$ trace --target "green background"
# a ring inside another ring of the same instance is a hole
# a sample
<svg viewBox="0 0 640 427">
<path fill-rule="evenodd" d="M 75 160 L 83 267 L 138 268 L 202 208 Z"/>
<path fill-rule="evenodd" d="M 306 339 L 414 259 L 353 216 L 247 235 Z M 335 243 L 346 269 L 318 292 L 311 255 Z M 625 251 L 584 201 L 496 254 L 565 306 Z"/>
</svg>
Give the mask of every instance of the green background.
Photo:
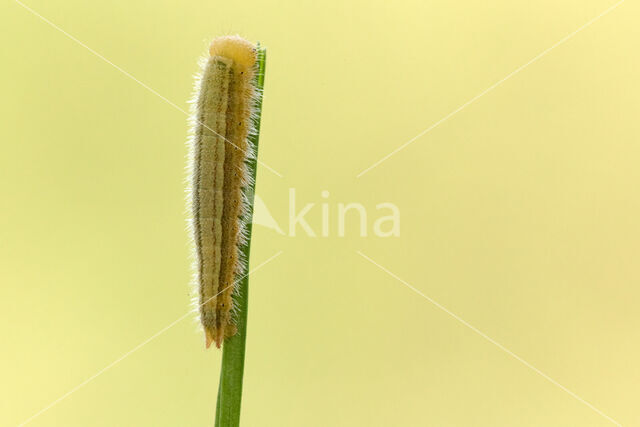
<svg viewBox="0 0 640 427">
<path fill-rule="evenodd" d="M 106 2 L 29 0 L 27 5 L 178 106 L 186 110 L 198 58 L 214 35 L 238 33 L 269 48 L 260 159 L 283 175 L 283 179 L 260 166 L 257 191 L 282 229 L 288 231 L 288 188 L 296 188 L 297 204 L 317 203 L 306 218 L 319 235 L 322 203 L 329 205 L 330 236 L 281 235 L 266 227 L 254 227 L 252 266 L 283 252 L 251 277 L 243 426 L 602 426 L 614 424 L 358 255 L 359 250 L 623 425 L 640 425 L 639 313 L 640 193 L 638 2 L 626 2 L 358 179 L 357 174 L 613 5 L 613 1 L 260 1 L 114 1 Z M 188 312 L 190 265 L 184 197 L 187 120 L 184 114 L 13 1 L 0 4 L 4 44 L 0 52 L 0 384 L 0 425 L 17 425 Z M 212 426 L 221 352 L 204 348 L 195 317 L 190 315 L 30 422 L 34 426 Z M 401 211 L 401 237 L 359 237 L 356 216 L 350 217 L 346 237 L 337 236 L 336 205 L 354 201 L 366 207 L 371 232 L 380 202 L 393 202 Z"/>
</svg>

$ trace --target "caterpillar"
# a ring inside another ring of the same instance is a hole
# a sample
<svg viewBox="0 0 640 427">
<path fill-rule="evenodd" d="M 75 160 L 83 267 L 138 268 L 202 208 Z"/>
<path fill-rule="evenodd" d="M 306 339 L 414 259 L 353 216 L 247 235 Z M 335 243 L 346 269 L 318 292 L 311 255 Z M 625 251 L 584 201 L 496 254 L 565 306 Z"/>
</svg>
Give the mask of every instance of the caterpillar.
<svg viewBox="0 0 640 427">
<path fill-rule="evenodd" d="M 253 131 L 253 117 L 257 93 L 255 83 L 257 52 L 256 46 L 239 36 L 224 36 L 214 39 L 209 48 L 209 56 L 201 62 L 201 73 L 197 76 L 192 104 L 192 130 L 189 142 L 189 179 L 188 197 L 191 235 L 194 252 L 194 284 L 196 289 L 194 303 L 198 306 L 207 349 L 214 342 L 219 349 L 225 338 L 233 336 L 236 332 L 233 316 L 233 298 L 236 278 L 243 274 L 246 268 L 246 261 L 242 257 L 240 248 L 245 242 L 248 206 L 244 190 L 248 185 L 249 176 L 246 163 L 253 155 L 253 148 L 248 138 Z"/>
</svg>

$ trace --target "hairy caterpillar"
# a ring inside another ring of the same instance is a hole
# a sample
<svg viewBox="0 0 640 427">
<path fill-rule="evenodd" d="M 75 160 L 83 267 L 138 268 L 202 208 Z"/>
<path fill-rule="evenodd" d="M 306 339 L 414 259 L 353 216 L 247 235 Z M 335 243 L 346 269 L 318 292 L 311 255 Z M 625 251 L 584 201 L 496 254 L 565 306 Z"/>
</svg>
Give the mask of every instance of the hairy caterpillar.
<svg viewBox="0 0 640 427">
<path fill-rule="evenodd" d="M 255 82 L 257 51 L 254 45 L 238 36 L 224 36 L 214 39 L 210 46 L 209 56 L 202 64 L 201 75 L 197 78 L 192 108 L 193 131 L 190 140 L 190 178 L 189 197 L 191 216 L 190 224 L 195 256 L 194 281 L 197 288 L 196 304 L 199 308 L 207 349 L 214 341 L 219 349 L 225 337 L 234 336 L 236 329 L 233 320 L 233 296 L 236 278 L 242 274 L 246 266 L 239 249 L 244 242 L 248 208 L 244 189 L 249 183 L 246 162 L 254 153 L 248 138 L 252 131 L 252 117 L 256 95 Z"/>
</svg>

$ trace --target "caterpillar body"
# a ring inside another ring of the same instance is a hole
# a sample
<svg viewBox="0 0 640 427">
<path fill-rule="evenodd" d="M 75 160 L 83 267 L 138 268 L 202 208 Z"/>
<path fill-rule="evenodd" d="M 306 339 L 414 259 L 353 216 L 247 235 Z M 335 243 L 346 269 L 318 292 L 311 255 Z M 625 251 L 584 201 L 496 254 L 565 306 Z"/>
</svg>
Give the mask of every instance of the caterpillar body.
<svg viewBox="0 0 640 427">
<path fill-rule="evenodd" d="M 211 44 L 208 58 L 203 61 L 201 73 L 196 80 L 195 96 L 192 102 L 192 135 L 190 139 L 190 173 L 189 200 L 191 217 L 190 224 L 195 258 L 194 279 L 196 294 L 194 301 L 199 309 L 207 349 L 214 341 L 219 349 L 224 339 L 234 335 L 236 331 L 233 318 L 233 295 L 236 287 L 235 282 L 246 269 L 246 260 L 242 259 L 240 248 L 244 242 L 248 208 L 244 190 L 249 183 L 246 162 L 253 154 L 253 148 L 248 138 L 252 131 L 252 117 L 257 96 L 255 82 L 257 51 L 254 45 L 238 36 L 223 36 L 215 39 Z"/>
</svg>

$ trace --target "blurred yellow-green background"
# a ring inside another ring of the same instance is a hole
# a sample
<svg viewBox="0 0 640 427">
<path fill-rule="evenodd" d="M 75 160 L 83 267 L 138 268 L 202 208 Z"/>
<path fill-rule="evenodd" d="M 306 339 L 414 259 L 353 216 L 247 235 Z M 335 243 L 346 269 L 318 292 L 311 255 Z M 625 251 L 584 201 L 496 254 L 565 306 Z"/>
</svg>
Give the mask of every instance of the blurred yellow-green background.
<svg viewBox="0 0 640 427">
<path fill-rule="evenodd" d="M 640 425 L 640 316 L 638 312 L 640 235 L 640 106 L 639 3 L 628 0 L 503 82 L 504 78 L 614 5 L 615 1 L 267 1 L 24 1 L 25 5 L 78 40 L 73 40 L 13 0 L 0 5 L 4 44 L 0 52 L 0 337 L 0 426 L 18 425 L 79 385 L 84 385 L 29 422 L 34 426 L 212 426 L 221 352 L 205 350 L 194 316 L 188 316 L 148 342 L 149 338 L 188 312 L 190 268 L 184 204 L 186 116 L 197 60 L 215 35 L 238 33 L 269 48 L 260 159 L 284 177 L 259 167 L 257 192 L 285 234 L 256 225 L 251 260 L 253 267 L 283 252 L 252 275 L 242 422 L 246 426 L 575 426 Z M 393 202 L 401 212 L 401 236 L 384 238 L 371 234 L 378 202 Z M 297 208 L 315 202 L 306 219 L 319 236 L 288 235 L 289 189 L 295 188 Z M 367 210 L 369 237 L 359 237 L 357 216 L 349 217 L 345 237 L 337 236 L 336 210 L 339 203 L 359 203 Z M 360 172 L 499 81 L 499 85 L 360 178 Z M 358 254 L 357 250 L 469 324 L 465 325 Z M 330 236 L 320 236 L 321 202 L 329 207 Z M 177 106 L 178 110 L 112 66 L 116 65 Z"/>
</svg>

